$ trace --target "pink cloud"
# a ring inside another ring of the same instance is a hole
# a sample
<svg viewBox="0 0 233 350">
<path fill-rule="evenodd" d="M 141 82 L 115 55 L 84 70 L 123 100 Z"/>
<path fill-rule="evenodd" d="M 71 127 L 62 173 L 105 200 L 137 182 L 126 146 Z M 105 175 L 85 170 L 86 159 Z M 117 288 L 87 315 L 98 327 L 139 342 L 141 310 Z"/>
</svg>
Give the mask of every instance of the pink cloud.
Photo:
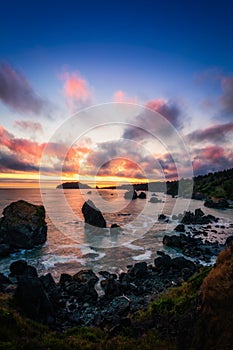
<svg viewBox="0 0 233 350">
<path fill-rule="evenodd" d="M 63 92 L 68 104 L 71 109 L 75 105 L 80 104 L 82 105 L 88 102 L 91 98 L 91 93 L 89 89 L 87 80 L 86 80 L 79 75 L 79 73 L 75 72 L 65 72 L 59 76 L 64 81 Z"/>
<path fill-rule="evenodd" d="M 117 90 L 113 96 L 113 98 L 114 102 L 121 103 L 134 103 L 134 104 L 138 103 L 138 101 L 136 97 L 128 97 L 125 92 L 121 91 L 123 90 L 118 90 L 118 92 Z"/>
</svg>

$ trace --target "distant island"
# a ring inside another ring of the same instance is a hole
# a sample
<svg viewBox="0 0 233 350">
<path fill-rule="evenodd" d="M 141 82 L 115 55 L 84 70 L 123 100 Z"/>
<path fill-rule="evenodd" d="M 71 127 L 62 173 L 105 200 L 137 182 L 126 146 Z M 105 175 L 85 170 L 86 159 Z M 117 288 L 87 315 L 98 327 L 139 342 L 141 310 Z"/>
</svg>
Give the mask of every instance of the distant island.
<svg viewBox="0 0 233 350">
<path fill-rule="evenodd" d="M 194 199 L 219 198 L 223 198 L 229 200 L 233 200 L 233 168 L 225 170 L 212 173 L 212 171 L 206 175 L 200 175 L 193 178 L 193 182 L 189 179 L 183 179 L 171 181 L 155 181 L 146 183 L 132 184 L 124 184 L 117 186 L 106 186 L 100 187 L 96 186 L 96 189 L 107 189 L 112 190 L 116 189 L 121 190 L 132 190 L 132 188 L 137 191 L 163 192 L 170 195 L 175 196 L 179 194 L 185 197 L 190 196 L 190 186 L 194 185 L 193 186 L 193 190 L 192 197 Z M 89 185 L 78 182 L 66 182 L 57 186 L 56 188 L 61 189 L 93 189 Z"/>
<path fill-rule="evenodd" d="M 58 189 L 90 189 L 92 188 L 88 185 L 87 184 L 83 184 L 80 182 L 74 181 L 76 182 L 66 182 L 61 184 L 56 187 Z"/>
</svg>

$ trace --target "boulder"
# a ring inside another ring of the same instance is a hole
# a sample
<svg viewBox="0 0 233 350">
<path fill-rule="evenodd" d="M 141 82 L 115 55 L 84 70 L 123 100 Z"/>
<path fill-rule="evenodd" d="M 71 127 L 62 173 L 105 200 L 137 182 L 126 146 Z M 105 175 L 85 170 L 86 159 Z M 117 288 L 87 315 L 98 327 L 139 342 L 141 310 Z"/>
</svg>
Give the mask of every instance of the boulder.
<svg viewBox="0 0 233 350">
<path fill-rule="evenodd" d="M 39 322 L 46 324 L 50 324 L 54 322 L 54 311 L 51 303 L 47 295 L 39 278 L 37 277 L 30 277 L 23 275 L 19 277 L 18 282 L 17 288 L 15 294 L 15 299 L 21 310 L 25 315 Z"/>
<path fill-rule="evenodd" d="M 184 224 L 178 224 L 175 228 L 174 230 L 178 232 L 185 232 L 185 228 Z"/>
<path fill-rule="evenodd" d="M 144 192 L 140 192 L 140 194 L 138 196 L 139 199 L 146 199 L 146 193 Z"/>
<path fill-rule="evenodd" d="M 45 211 L 44 206 L 40 205 L 34 205 L 22 200 L 12 203 L 3 210 L 3 216 L 0 222 L 0 239 L 1 243 L 9 245 L 10 247 L 26 249 L 30 249 L 39 244 L 43 244 L 46 240 L 47 236 L 47 226 L 45 220 Z"/>
<path fill-rule="evenodd" d="M 177 257 L 173 259 L 172 259 L 170 263 L 171 267 L 176 270 L 184 270 L 182 269 L 187 268 L 189 269 L 193 272 L 194 272 L 196 268 L 194 263 L 190 260 L 186 259 L 183 257 Z"/>
<path fill-rule="evenodd" d="M 169 255 L 165 254 L 161 256 L 160 256 L 156 258 L 155 257 L 154 263 L 155 267 L 162 270 L 168 270 L 170 267 L 171 257 Z"/>
<path fill-rule="evenodd" d="M 167 218 L 167 216 L 163 214 L 159 214 L 158 216 L 158 220 L 161 221 L 168 219 Z"/>
<path fill-rule="evenodd" d="M 139 262 L 137 263 L 130 269 L 129 274 L 134 277 L 138 278 L 143 277 L 147 274 L 147 266 L 146 262 Z"/>
<path fill-rule="evenodd" d="M 102 228 L 106 228 L 106 222 L 101 212 L 94 204 L 91 200 L 87 200 L 83 205 L 82 208 L 82 212 L 84 216 L 85 223 L 86 223 L 93 226 Z"/>
</svg>

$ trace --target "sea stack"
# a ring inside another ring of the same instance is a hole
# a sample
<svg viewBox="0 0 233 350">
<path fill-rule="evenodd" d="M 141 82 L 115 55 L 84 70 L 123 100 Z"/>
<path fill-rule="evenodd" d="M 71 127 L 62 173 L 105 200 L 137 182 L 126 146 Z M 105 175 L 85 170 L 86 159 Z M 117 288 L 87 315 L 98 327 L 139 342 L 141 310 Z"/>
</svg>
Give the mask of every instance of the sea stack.
<svg viewBox="0 0 233 350">
<path fill-rule="evenodd" d="M 85 223 L 86 223 L 93 226 L 102 228 L 106 228 L 106 222 L 101 212 L 95 205 L 91 200 L 87 200 L 83 205 L 82 210 L 82 212 L 84 216 Z"/>
</svg>

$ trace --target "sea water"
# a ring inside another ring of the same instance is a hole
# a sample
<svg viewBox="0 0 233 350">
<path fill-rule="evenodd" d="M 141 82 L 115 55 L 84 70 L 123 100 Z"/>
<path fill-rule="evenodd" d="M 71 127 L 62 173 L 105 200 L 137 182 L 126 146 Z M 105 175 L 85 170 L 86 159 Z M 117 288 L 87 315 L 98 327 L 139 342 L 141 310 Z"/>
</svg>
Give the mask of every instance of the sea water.
<svg viewBox="0 0 233 350">
<path fill-rule="evenodd" d="M 22 199 L 34 204 L 44 204 L 46 211 L 46 219 L 48 227 L 48 235 L 46 243 L 42 246 L 29 250 L 22 250 L 7 257 L 0 259 L 0 272 L 8 273 L 10 263 L 19 259 L 25 259 L 38 269 L 39 274 L 51 272 L 57 281 L 61 273 L 73 274 L 84 268 L 91 268 L 97 273 L 101 270 L 118 273 L 126 270 L 127 265 L 131 265 L 139 261 L 153 262 L 158 250 L 163 250 L 173 256 L 181 255 L 181 253 L 163 246 L 162 242 L 164 234 L 172 234 L 178 221 L 172 219 L 172 215 L 181 213 L 185 210 L 193 211 L 197 208 L 201 208 L 205 213 L 220 217 L 220 226 L 225 224 L 225 229 L 217 228 L 218 233 L 212 236 L 212 241 L 217 240 L 223 244 L 227 236 L 233 234 L 233 228 L 229 225 L 233 220 L 233 209 L 221 210 L 205 208 L 202 201 L 179 198 L 173 198 L 163 193 L 156 193 L 159 203 L 150 203 L 149 200 L 152 194 L 148 191 L 146 199 L 138 199 L 131 201 L 124 199 L 124 190 L 90 190 L 79 190 L 71 189 L 67 190 L 57 189 L 6 189 L 0 189 L 0 212 L 12 202 Z M 101 210 L 109 227 L 114 223 L 120 225 L 124 231 L 112 234 L 109 228 L 96 232 L 86 231 L 81 210 L 83 204 L 86 199 L 91 199 L 96 206 Z M 169 216 L 169 222 L 158 221 L 158 216 L 162 213 Z"/>
</svg>

